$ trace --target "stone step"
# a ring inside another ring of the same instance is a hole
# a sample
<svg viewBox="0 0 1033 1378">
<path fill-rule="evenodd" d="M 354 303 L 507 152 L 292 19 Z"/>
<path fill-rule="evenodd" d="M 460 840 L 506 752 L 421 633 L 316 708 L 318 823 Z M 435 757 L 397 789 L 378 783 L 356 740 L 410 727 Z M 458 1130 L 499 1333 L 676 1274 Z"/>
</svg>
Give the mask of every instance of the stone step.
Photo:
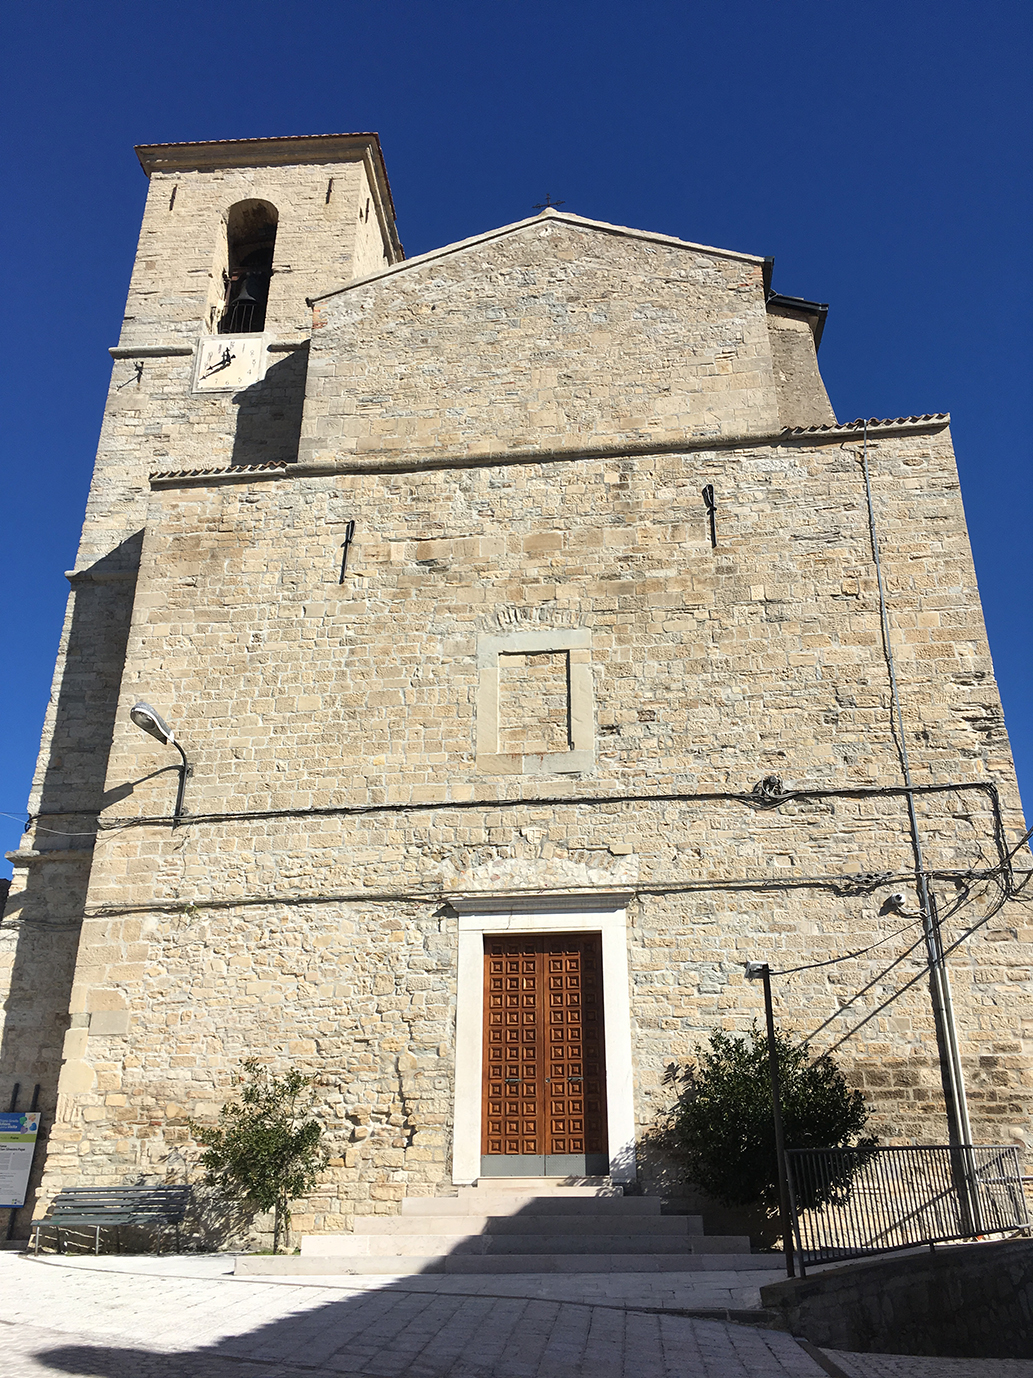
<svg viewBox="0 0 1033 1378">
<path fill-rule="evenodd" d="M 671 1254 L 741 1254 L 750 1252 L 749 1239 L 743 1236 L 659 1236 L 652 1234 L 622 1233 L 615 1235 L 564 1234 L 552 1231 L 530 1235 L 504 1235 L 476 1234 L 467 1236 L 366 1234 L 308 1236 L 302 1239 L 301 1252 L 303 1257 L 359 1257 L 392 1256 L 398 1259 L 436 1254 L 443 1258 L 461 1255 L 563 1255 L 582 1256 L 588 1254 L 652 1255 Z"/>
<path fill-rule="evenodd" d="M 601 1234 L 612 1235 L 630 1230 L 636 1233 L 648 1233 L 657 1237 L 699 1235 L 703 1233 L 702 1216 L 644 1216 L 640 1214 L 618 1217 L 611 1213 L 606 1215 L 570 1213 L 558 1206 L 554 1212 L 497 1216 L 483 1216 L 452 1214 L 356 1217 L 352 1233 L 376 1235 L 440 1235 L 458 1238 L 476 1235 L 540 1235 L 545 1228 L 551 1233 L 578 1233 L 594 1236 Z"/>
<path fill-rule="evenodd" d="M 598 1254 L 474 1255 L 382 1256 L 356 1257 L 239 1255 L 234 1268 L 236 1275 L 267 1276 L 310 1276 L 375 1275 L 410 1276 L 423 1273 L 430 1274 L 655 1273 L 688 1272 L 783 1272 L 785 1264 L 781 1255 L 740 1253 L 694 1254 Z"/>
<path fill-rule="evenodd" d="M 623 1187 L 613 1182 L 609 1176 L 582 1177 L 577 1178 L 563 1177 L 502 1176 L 498 1177 L 484 1176 L 475 1183 L 458 1187 L 459 1194 L 488 1190 L 493 1191 L 512 1191 L 539 1196 L 558 1193 L 588 1195 L 619 1196 L 623 1194 Z"/>
<path fill-rule="evenodd" d="M 565 1215 L 582 1215 L 661 1216 L 661 1198 L 616 1196 L 608 1197 L 584 1196 L 573 1193 L 559 1201 L 555 1197 L 518 1193 L 499 1193 L 479 1192 L 455 1197 L 405 1197 L 401 1203 L 401 1215 L 406 1216 L 449 1215 L 495 1216 L 510 1215 L 552 1215 L 558 1211 Z"/>
<path fill-rule="evenodd" d="M 697 1235 L 663 1236 L 624 1232 L 619 1235 L 589 1235 L 548 1231 L 525 1235 L 367 1235 L 307 1235 L 302 1241 L 302 1254 L 306 1257 L 332 1257 L 363 1254 L 393 1254 L 399 1258 L 414 1254 L 560 1254 L 749 1254 L 749 1238 L 744 1235 Z"/>
</svg>

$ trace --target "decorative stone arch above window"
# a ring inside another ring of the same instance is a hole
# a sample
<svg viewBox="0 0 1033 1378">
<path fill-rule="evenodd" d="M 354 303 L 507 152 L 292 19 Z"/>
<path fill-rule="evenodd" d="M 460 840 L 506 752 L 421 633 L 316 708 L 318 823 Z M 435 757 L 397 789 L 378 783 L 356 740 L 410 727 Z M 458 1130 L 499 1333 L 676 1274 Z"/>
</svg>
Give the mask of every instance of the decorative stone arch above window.
<svg viewBox="0 0 1033 1378">
<path fill-rule="evenodd" d="M 546 628 L 478 636 L 477 654 L 479 676 L 476 722 L 476 764 L 479 769 L 491 774 L 534 774 L 579 773 L 594 769 L 594 701 L 591 659 L 591 633 L 588 629 Z"/>
</svg>

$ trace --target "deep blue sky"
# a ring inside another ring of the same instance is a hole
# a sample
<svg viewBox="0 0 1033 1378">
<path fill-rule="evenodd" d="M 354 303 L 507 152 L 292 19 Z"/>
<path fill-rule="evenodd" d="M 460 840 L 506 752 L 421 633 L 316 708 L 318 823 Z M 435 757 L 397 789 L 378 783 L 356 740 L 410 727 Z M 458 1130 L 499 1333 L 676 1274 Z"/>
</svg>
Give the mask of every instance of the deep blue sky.
<svg viewBox="0 0 1033 1378">
<path fill-rule="evenodd" d="M 146 187 L 133 143 L 359 130 L 379 130 L 409 255 L 527 216 L 548 192 L 579 214 L 775 257 L 775 290 L 831 303 L 820 362 L 839 419 L 950 410 L 995 665 L 1027 800 L 1033 797 L 1030 620 L 1030 89 L 1032 8 L 1024 1 L 701 3 L 696 0 L 523 0 L 519 3 L 294 3 L 38 3 L 9 11 L 5 26 L 4 367 L 3 676 L 0 810 L 24 810 L 74 557 L 110 367 L 107 346 L 116 342 Z M 19 824 L 0 818 L 3 847 L 17 846 Z"/>
</svg>

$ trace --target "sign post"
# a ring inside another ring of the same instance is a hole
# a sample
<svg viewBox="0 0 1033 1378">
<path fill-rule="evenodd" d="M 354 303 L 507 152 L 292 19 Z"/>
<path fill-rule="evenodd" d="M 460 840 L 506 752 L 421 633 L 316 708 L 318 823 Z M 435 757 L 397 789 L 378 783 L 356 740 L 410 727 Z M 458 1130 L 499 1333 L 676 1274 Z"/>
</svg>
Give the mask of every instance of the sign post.
<svg viewBox="0 0 1033 1378">
<path fill-rule="evenodd" d="M 39 1110 L 26 1112 L 0 1113 L 0 1207 L 15 1209 L 22 1207 L 25 1202 L 41 1116 Z"/>
</svg>

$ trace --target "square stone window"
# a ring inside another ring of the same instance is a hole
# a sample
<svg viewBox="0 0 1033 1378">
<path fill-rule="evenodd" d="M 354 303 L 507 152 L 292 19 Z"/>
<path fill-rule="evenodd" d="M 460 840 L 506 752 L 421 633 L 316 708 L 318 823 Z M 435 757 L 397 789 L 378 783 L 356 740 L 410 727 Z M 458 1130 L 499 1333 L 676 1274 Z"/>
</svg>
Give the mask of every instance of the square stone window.
<svg viewBox="0 0 1033 1378">
<path fill-rule="evenodd" d="M 501 636 L 481 636 L 478 642 L 479 681 L 476 730 L 477 768 L 493 774 L 538 774 L 583 772 L 594 767 L 594 711 L 590 657 L 590 633 L 585 629 L 569 630 L 558 629 L 516 632 Z"/>
<path fill-rule="evenodd" d="M 551 754 L 571 751 L 569 687 L 569 650 L 540 652 L 502 652 L 498 658 L 498 743 L 500 753 Z"/>
</svg>

